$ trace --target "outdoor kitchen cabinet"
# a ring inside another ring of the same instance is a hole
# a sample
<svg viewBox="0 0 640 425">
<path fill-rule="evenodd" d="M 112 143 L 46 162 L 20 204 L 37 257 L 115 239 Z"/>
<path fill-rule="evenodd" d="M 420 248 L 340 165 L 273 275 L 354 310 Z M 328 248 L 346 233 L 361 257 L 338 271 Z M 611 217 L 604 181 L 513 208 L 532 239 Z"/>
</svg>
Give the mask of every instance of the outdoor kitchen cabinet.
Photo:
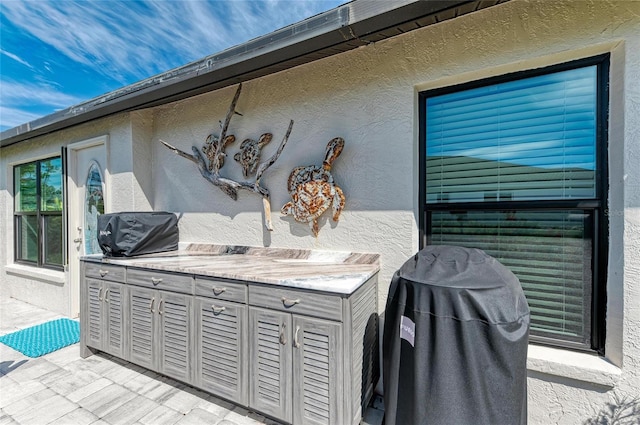
<svg viewBox="0 0 640 425">
<path fill-rule="evenodd" d="M 370 312 L 356 316 L 352 313 L 363 312 L 362 306 L 355 305 L 351 299 L 335 294 L 326 294 L 288 288 L 257 285 L 249 285 L 249 314 L 250 388 L 249 406 L 272 417 L 294 424 L 356 424 L 360 422 L 362 407 L 361 391 L 367 392 L 370 382 L 362 386 L 363 351 L 372 351 L 376 344 L 374 339 L 364 338 Z M 375 294 L 370 293 L 373 286 L 369 281 L 367 296 L 375 298 Z"/>
<path fill-rule="evenodd" d="M 198 276 L 195 287 L 195 313 L 196 327 L 195 350 L 196 354 L 195 371 L 195 385 L 215 395 L 237 403 L 246 406 L 248 401 L 247 384 L 247 314 L 248 308 L 246 304 L 247 292 L 246 283 L 230 282 L 199 278 Z"/>
<path fill-rule="evenodd" d="M 82 298 L 83 307 L 86 311 L 86 330 L 82 348 L 90 347 L 125 359 L 126 347 L 125 310 L 124 306 L 125 298 L 124 267 L 88 264 L 84 267 L 85 281 L 83 288 L 85 294 Z"/>
<path fill-rule="evenodd" d="M 129 361 L 187 383 L 191 382 L 192 362 L 192 331 L 193 325 L 192 310 L 193 298 L 190 294 L 193 286 L 193 278 L 190 276 L 138 269 L 129 269 L 127 273 L 129 321 L 130 334 L 129 341 Z M 166 289 L 185 293 L 171 292 Z"/>
<path fill-rule="evenodd" d="M 83 260 L 81 326 L 82 334 L 81 355 L 86 358 L 94 350 L 100 350 L 175 379 L 285 423 L 296 425 L 338 424 L 355 425 L 360 423 L 363 410 L 372 395 L 378 376 L 378 358 L 377 274 L 370 276 L 354 290 L 336 291 L 322 276 L 305 287 L 297 287 L 182 272 L 168 268 L 162 270 L 134 265 L 125 266 Z M 320 284 L 325 290 L 315 289 Z"/>
<path fill-rule="evenodd" d="M 342 401 L 341 368 L 343 358 L 339 344 L 341 327 L 338 323 L 254 307 L 250 307 L 251 338 L 250 343 L 251 356 L 250 361 L 251 375 L 250 392 L 250 407 L 287 422 L 297 424 L 327 424 L 340 423 L 338 412 Z"/>
<path fill-rule="evenodd" d="M 292 376 L 293 370 L 291 362 L 292 352 L 290 343 L 291 337 L 291 314 L 272 311 L 255 307 L 249 307 L 250 333 L 249 341 L 250 351 L 250 389 L 249 406 L 271 416 L 288 422 L 292 422 Z"/>
</svg>

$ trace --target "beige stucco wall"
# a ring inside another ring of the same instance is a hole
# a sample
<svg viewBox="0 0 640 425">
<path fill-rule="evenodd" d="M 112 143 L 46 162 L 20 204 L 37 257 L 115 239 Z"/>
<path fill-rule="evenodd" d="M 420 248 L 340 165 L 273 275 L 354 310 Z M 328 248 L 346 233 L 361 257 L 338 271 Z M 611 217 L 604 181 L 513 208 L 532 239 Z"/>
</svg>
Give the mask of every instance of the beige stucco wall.
<svg viewBox="0 0 640 425">
<path fill-rule="evenodd" d="M 283 136 L 290 118 L 295 121 L 290 140 L 278 162 L 262 179 L 271 192 L 275 231 L 270 233 L 263 228 L 260 198 L 244 192 L 236 203 L 200 177 L 193 163 L 177 157 L 158 143 L 161 139 L 189 152 L 192 145 L 201 146 L 209 132 L 218 132 L 218 120 L 223 119 L 235 86 L 157 109 L 153 143 L 154 157 L 155 208 L 184 212 L 181 222 L 181 239 L 189 241 L 380 252 L 381 256 L 380 308 L 382 312 L 392 273 L 418 249 L 417 214 L 417 91 L 569 61 L 606 52 L 612 53 L 612 82 L 610 152 L 612 190 L 610 196 L 611 240 L 607 360 L 595 361 L 589 356 L 542 349 L 532 350 L 529 385 L 530 424 L 578 424 L 596 415 L 615 394 L 640 395 L 638 312 L 640 286 L 638 212 L 640 193 L 638 167 L 638 113 L 640 70 L 640 2 L 533 2 L 515 1 L 486 10 L 261 79 L 245 83 L 237 108 L 244 116 L 233 118 L 231 129 L 240 140 L 271 131 L 275 141 L 264 150 L 270 156 Z M 345 138 L 346 148 L 334 165 L 333 175 L 346 194 L 347 204 L 339 224 L 324 220 L 318 238 L 312 237 L 307 227 L 277 213 L 287 200 L 286 179 L 293 166 L 320 163 L 326 142 L 337 135 Z M 239 167 L 231 158 L 238 148 L 238 142 L 230 147 L 223 175 L 241 179 Z"/>
<path fill-rule="evenodd" d="M 3 239 L 0 251 L 3 268 L 12 258 L 11 196 L 5 191 L 11 184 L 9 164 L 34 159 L 46 153 L 56 152 L 58 146 L 108 133 L 112 191 L 111 210 L 167 210 L 183 213 L 180 223 L 181 241 L 284 247 L 379 252 L 381 256 L 379 306 L 382 313 L 391 274 L 418 249 L 417 95 L 419 91 L 611 52 L 610 149 L 610 244 L 606 358 L 536 347 L 530 347 L 529 400 L 529 424 L 578 424 L 594 417 L 615 395 L 640 396 L 640 166 L 640 1 L 514 1 L 244 84 L 237 109 L 244 114 L 232 119 L 231 131 L 239 140 L 227 149 L 229 155 L 222 175 L 242 179 L 240 168 L 232 158 L 243 138 L 258 138 L 263 132 L 272 132 L 275 140 L 263 150 L 266 157 L 273 153 L 284 134 L 290 119 L 295 121 L 291 137 L 278 162 L 263 176 L 263 184 L 271 191 L 274 232 L 264 229 L 261 199 L 244 191 L 235 202 L 202 178 L 194 164 L 173 154 L 158 142 L 162 139 L 189 153 L 192 145 L 201 146 L 209 133 L 218 131 L 236 87 L 231 87 L 158 108 L 102 120 L 1 150 L 0 205 Z M 308 227 L 278 213 L 281 206 L 289 200 L 285 182 L 293 166 L 321 163 L 327 141 L 336 136 L 344 137 L 347 146 L 332 168 L 335 180 L 344 191 L 348 202 L 338 224 L 324 216 L 318 238 L 313 237 Z M 25 287 L 32 293 L 51 294 L 45 284 L 2 272 L 2 292 L 26 298 Z M 61 308 L 67 295 L 56 291 Z"/>
</svg>

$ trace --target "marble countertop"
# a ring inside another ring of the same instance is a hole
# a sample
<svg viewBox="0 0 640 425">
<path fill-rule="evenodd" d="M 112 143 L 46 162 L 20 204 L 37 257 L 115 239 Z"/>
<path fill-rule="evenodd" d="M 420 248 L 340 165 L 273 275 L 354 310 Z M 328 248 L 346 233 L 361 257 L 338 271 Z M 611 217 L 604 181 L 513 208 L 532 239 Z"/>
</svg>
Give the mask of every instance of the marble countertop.
<svg viewBox="0 0 640 425">
<path fill-rule="evenodd" d="M 105 257 L 101 255 L 85 256 L 83 260 L 93 262 L 192 274 L 197 275 L 271 284 L 343 294 L 351 294 L 359 287 L 379 271 L 379 255 L 370 253 L 255 247 L 205 244 L 188 244 L 186 248 L 175 251 L 132 257 Z"/>
</svg>

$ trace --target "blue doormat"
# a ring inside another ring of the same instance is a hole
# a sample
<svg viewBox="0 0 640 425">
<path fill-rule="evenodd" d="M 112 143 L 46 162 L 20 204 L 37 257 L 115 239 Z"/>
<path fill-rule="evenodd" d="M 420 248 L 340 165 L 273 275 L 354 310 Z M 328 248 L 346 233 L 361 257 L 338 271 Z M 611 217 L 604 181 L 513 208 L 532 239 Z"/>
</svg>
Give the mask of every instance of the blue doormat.
<svg viewBox="0 0 640 425">
<path fill-rule="evenodd" d="M 16 350 L 29 357 L 35 358 L 52 352 L 67 346 L 78 342 L 80 337 L 80 331 L 79 322 L 69 319 L 64 318 L 51 321 L 2 336 L 0 336 L 0 342 Z"/>
</svg>

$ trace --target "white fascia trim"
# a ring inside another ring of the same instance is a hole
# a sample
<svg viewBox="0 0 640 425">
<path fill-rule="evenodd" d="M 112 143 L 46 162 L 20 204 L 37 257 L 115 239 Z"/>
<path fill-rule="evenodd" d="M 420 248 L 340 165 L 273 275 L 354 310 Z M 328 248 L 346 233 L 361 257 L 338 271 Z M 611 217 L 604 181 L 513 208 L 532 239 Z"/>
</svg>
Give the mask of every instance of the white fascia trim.
<svg viewBox="0 0 640 425">
<path fill-rule="evenodd" d="M 533 345 L 528 345 L 528 351 L 527 370 L 536 372 L 577 380 L 612 388 L 616 386 L 620 379 L 622 374 L 622 370 L 602 357 L 586 353 L 575 352 L 556 348 Z"/>
</svg>

